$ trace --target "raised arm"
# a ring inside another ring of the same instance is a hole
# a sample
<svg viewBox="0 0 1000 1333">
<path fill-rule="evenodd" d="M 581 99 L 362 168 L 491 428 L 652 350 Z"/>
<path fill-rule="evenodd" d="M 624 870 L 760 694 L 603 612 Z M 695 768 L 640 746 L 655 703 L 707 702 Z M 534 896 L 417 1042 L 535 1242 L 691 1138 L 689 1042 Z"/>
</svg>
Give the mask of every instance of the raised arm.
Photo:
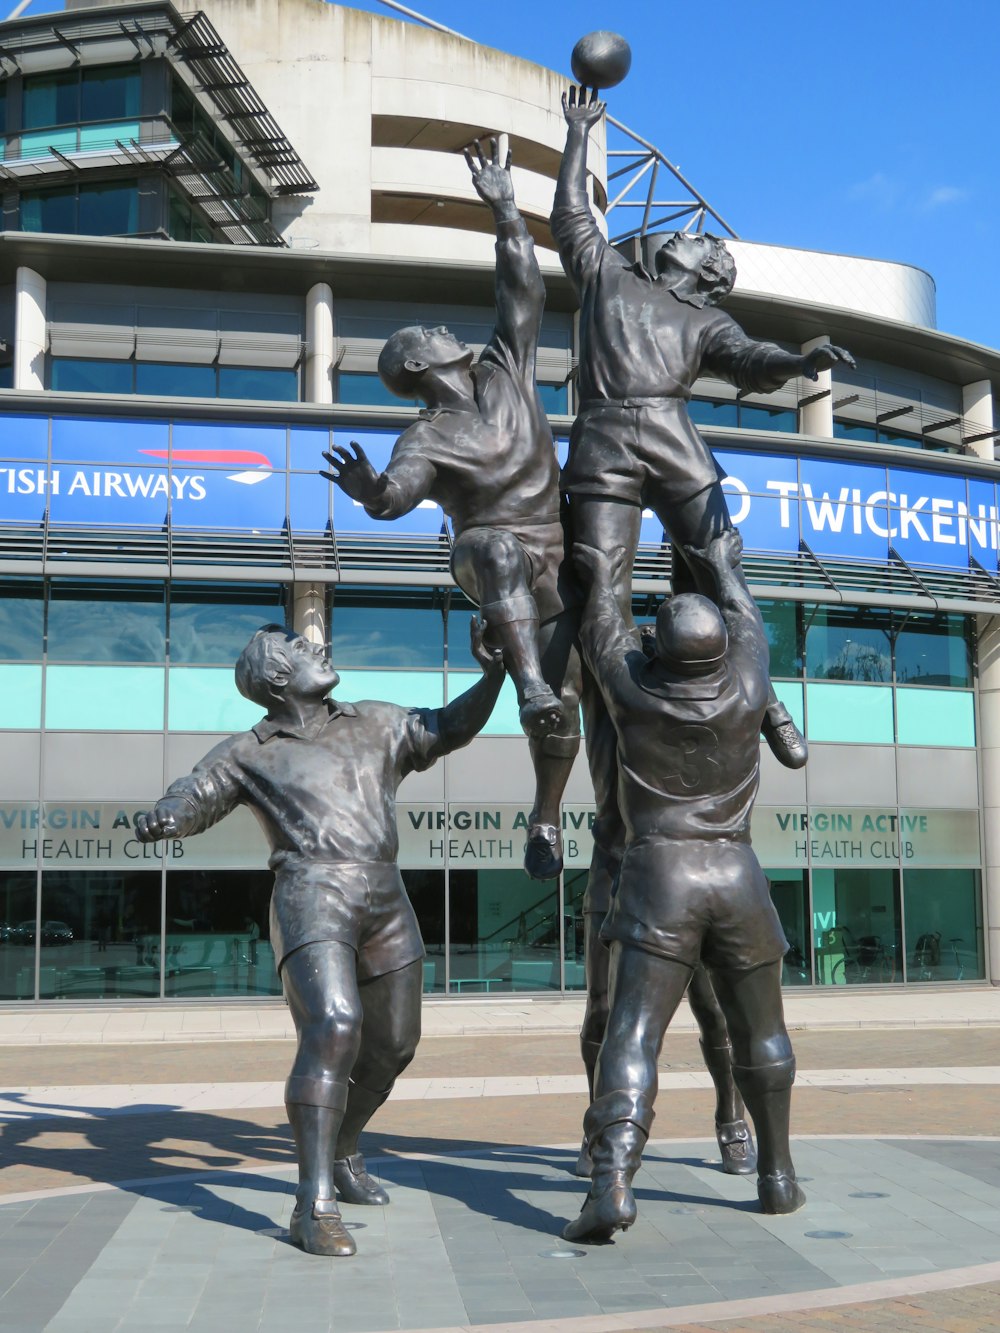
<svg viewBox="0 0 1000 1333">
<path fill-rule="evenodd" d="M 218 822 L 238 804 L 241 794 L 230 759 L 231 752 L 239 737 L 230 737 L 215 748 L 197 764 L 192 773 L 174 782 L 151 810 L 136 817 L 136 835 L 139 841 L 148 843 L 167 838 L 183 838 L 203 831 Z"/>
<path fill-rule="evenodd" d="M 436 723 L 439 740 L 438 754 L 445 754 L 466 745 L 482 730 L 489 718 L 497 701 L 505 676 L 502 651 L 488 649 L 485 645 L 486 622 L 473 616 L 470 631 L 472 653 L 484 672 L 482 678 L 468 690 L 436 712 Z"/>
<path fill-rule="evenodd" d="M 725 379 L 745 392 L 767 393 L 782 387 L 789 379 L 799 375 L 816 381 L 820 372 L 840 363 L 853 367 L 855 363 L 850 353 L 829 343 L 820 346 L 805 354 L 791 353 L 772 342 L 758 341 L 750 338 L 736 322 L 723 312 L 719 311 L 702 353 L 702 368 Z"/>
<path fill-rule="evenodd" d="M 713 597 L 723 617 L 729 637 L 728 655 L 733 666 L 744 678 L 750 676 L 767 687 L 769 676 L 769 646 L 760 612 L 744 578 L 741 565 L 743 543 L 737 528 L 727 528 L 704 549 L 684 547 L 686 558 L 704 577 L 698 581 L 709 589 L 714 589 Z"/>
<path fill-rule="evenodd" d="M 507 152 L 505 161 L 501 166 L 499 141 L 494 137 L 490 142 L 491 158 L 487 158 L 478 140 L 464 151 L 475 189 L 492 210 L 497 235 L 495 281 L 496 333 L 509 349 L 521 373 L 534 375 L 535 358 L 545 298 L 545 289 L 535 256 L 533 242 L 515 202 L 510 168 L 511 154 Z"/>
<path fill-rule="evenodd" d="M 588 101 L 585 88 L 571 87 L 561 100 L 568 127 L 566 143 L 559 171 L 550 223 L 566 273 L 581 297 L 583 287 L 596 271 L 604 254 L 611 249 L 599 228 L 591 208 L 587 187 L 587 149 L 590 130 L 605 113 L 605 104 L 597 99 L 597 90 L 592 90 Z"/>
<path fill-rule="evenodd" d="M 382 473 L 377 472 L 360 444 L 351 440 L 350 449 L 336 445 L 322 455 L 330 465 L 330 471 L 322 470 L 320 475 L 335 483 L 351 498 L 361 503 L 370 517 L 389 520 L 409 513 L 429 495 L 436 478 L 436 470 L 430 460 L 413 451 L 407 451 L 404 457 L 391 459 L 388 468 Z"/>
</svg>

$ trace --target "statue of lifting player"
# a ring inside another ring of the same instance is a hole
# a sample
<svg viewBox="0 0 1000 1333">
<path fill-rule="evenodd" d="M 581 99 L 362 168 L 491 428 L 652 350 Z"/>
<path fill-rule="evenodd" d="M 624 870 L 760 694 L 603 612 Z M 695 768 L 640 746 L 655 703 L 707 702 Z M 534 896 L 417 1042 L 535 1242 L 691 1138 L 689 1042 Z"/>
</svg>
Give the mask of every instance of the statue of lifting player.
<svg viewBox="0 0 1000 1333">
<path fill-rule="evenodd" d="M 550 429 L 535 385 L 535 365 L 545 294 L 530 235 L 515 203 L 509 158 L 502 164 L 496 139 L 488 161 L 478 143 L 465 153 L 476 190 L 493 211 L 496 229 L 496 327 L 480 359 L 444 327 L 411 326 L 397 332 L 386 342 L 379 359 L 379 375 L 393 394 L 425 403 L 418 420 L 399 437 L 385 471 L 379 475 L 357 443 L 324 455 L 332 469 L 325 474 L 376 518 L 396 519 L 429 497 L 441 505 L 454 527 L 452 571 L 458 586 L 481 608 L 490 645 L 500 648 L 516 688 L 522 726 L 528 737 L 536 781 L 524 864 L 529 876 L 551 880 L 562 871 L 561 800 L 580 742 L 579 706 L 580 668 L 575 643 L 579 599 L 570 570 L 560 512 L 559 472 Z"/>
</svg>

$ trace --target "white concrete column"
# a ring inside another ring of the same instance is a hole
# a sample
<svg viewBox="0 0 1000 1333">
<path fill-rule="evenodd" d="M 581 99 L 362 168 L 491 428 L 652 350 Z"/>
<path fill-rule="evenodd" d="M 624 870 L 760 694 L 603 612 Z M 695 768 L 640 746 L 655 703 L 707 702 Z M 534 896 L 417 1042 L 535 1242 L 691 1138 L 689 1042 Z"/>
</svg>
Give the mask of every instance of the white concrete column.
<svg viewBox="0 0 1000 1333">
<path fill-rule="evenodd" d="M 325 283 L 318 283 L 309 289 L 306 299 L 306 360 L 305 397 L 308 402 L 328 404 L 333 402 L 332 374 L 334 362 L 333 309 L 333 295 L 331 287 Z"/>
<path fill-rule="evenodd" d="M 311 643 L 323 645 L 326 641 L 325 587 L 321 584 L 295 583 L 292 588 L 293 610 L 293 630 Z"/>
<path fill-rule="evenodd" d="M 23 390 L 43 390 L 47 334 L 46 323 L 46 280 L 32 269 L 22 266 L 16 272 L 13 374 L 13 388 Z"/>
<path fill-rule="evenodd" d="M 809 398 L 822 392 L 824 396 L 800 408 L 800 433 L 830 439 L 833 435 L 832 374 L 830 370 L 819 372 L 817 381 L 804 380 L 803 398 Z M 820 335 L 802 345 L 801 350 L 804 355 L 830 341 L 829 335 Z"/>
<path fill-rule="evenodd" d="M 994 985 L 1000 985 L 1000 616 L 978 616 L 979 673 L 979 742 L 982 783 L 981 795 L 985 836 L 984 861 L 984 898 L 988 931 L 986 951 L 987 974 Z"/>
<path fill-rule="evenodd" d="M 962 386 L 963 401 L 962 410 L 964 421 L 963 434 L 974 435 L 994 430 L 994 413 L 991 380 L 982 380 Z M 986 438 L 969 445 L 979 457 L 993 461 L 994 455 L 995 438 Z"/>
</svg>

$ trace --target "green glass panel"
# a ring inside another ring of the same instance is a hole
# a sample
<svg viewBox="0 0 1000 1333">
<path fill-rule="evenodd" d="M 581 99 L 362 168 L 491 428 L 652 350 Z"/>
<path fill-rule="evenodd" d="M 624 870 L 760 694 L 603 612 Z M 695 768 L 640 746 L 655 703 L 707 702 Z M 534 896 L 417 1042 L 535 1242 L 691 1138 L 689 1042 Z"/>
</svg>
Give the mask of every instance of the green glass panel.
<svg viewBox="0 0 1000 1333">
<path fill-rule="evenodd" d="M 896 692 L 898 742 L 903 745 L 975 747 L 975 727 L 973 693 L 961 691 L 945 691 L 926 688 L 899 688 Z"/>
<path fill-rule="evenodd" d="M 512 679 L 507 676 L 501 689 L 500 695 L 489 720 L 483 728 L 481 734 L 486 735 L 522 735 L 516 693 Z M 482 674 L 478 672 L 454 671 L 449 671 L 449 699 L 453 700 L 472 686 Z"/>
<path fill-rule="evenodd" d="M 786 706 L 800 732 L 804 729 L 803 689 L 801 684 L 796 682 L 776 680 L 772 682 L 776 697 Z"/>
<path fill-rule="evenodd" d="M 246 730 L 262 719 L 262 710 L 260 706 L 242 697 L 236 689 L 232 667 L 190 667 L 170 670 L 169 679 L 168 728 L 177 731 L 236 732 Z"/>
<path fill-rule="evenodd" d="M 41 718 L 41 679 L 42 669 L 40 665 L 18 663 L 14 664 L 0 664 L 0 729 L 24 729 L 39 727 Z"/>
<path fill-rule="evenodd" d="M 133 139 L 138 141 L 140 134 L 140 125 L 138 121 L 130 121 L 110 124 L 93 125 L 81 127 L 79 134 L 79 150 L 114 149 L 118 140 L 123 140 L 127 144 Z"/>
<path fill-rule="evenodd" d="M 22 158 L 49 156 L 49 149 L 53 148 L 62 153 L 73 153 L 77 151 L 78 141 L 78 132 L 75 128 L 60 130 L 48 130 L 22 134 L 20 154 Z"/>
<path fill-rule="evenodd" d="M 165 674 L 163 668 L 153 667 L 51 665 L 47 668 L 45 724 L 50 729 L 76 730 L 160 730 L 163 726 Z"/>
<path fill-rule="evenodd" d="M 334 692 L 335 696 L 348 701 L 379 700 L 405 707 L 440 708 L 443 702 L 444 678 L 442 673 L 430 671 L 423 672 L 401 671 L 351 670 L 342 673 L 341 682 Z"/>
<path fill-rule="evenodd" d="M 847 742 L 875 744 L 891 744 L 894 738 L 893 725 L 892 689 L 888 686 L 861 684 L 811 683 L 807 685 L 808 723 L 808 738 L 813 741 Z"/>
<path fill-rule="evenodd" d="M 907 981 L 933 983 L 980 980 L 984 977 L 982 903 L 979 871 L 943 868 L 920 870 L 907 868 L 902 875 L 906 921 Z"/>
</svg>

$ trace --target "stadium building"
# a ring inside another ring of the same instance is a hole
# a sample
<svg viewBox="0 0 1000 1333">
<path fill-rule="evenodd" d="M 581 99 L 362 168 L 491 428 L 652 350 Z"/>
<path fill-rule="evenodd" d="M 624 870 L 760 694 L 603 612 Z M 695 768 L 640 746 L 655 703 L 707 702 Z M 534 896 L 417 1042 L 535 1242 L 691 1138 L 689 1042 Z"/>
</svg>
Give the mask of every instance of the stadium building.
<svg viewBox="0 0 1000 1333">
<path fill-rule="evenodd" d="M 444 323 L 473 346 L 484 344 L 492 324 L 493 225 L 456 150 L 480 133 L 509 134 L 519 203 L 534 236 L 549 293 L 537 375 L 560 451 L 574 417 L 574 303 L 547 224 L 564 135 L 559 75 L 442 30 L 309 0 L 210 0 L 193 16 L 161 0 L 95 6 L 71 1 L 65 11 L 0 23 L 0 729 L 0 998 L 9 1002 L 265 996 L 279 991 L 268 937 L 266 848 L 251 816 L 241 811 L 201 837 L 154 848 L 136 842 L 133 819 L 223 736 L 260 717 L 233 688 L 232 663 L 253 629 L 275 619 L 332 644 L 344 695 L 437 706 L 470 683 L 469 606 L 449 577 L 449 535 L 440 510 L 427 504 L 395 523 L 377 523 L 317 475 L 323 449 L 355 438 L 379 464 L 417 410 L 386 395 L 375 372 L 383 339 L 407 322 Z M 753 835 L 789 939 L 787 986 L 847 987 L 1000 982 L 1000 873 L 995 814 L 1000 798 L 1000 528 L 994 443 L 1000 353 L 936 331 L 933 279 L 910 266 L 731 240 L 740 278 L 728 307 L 752 334 L 803 349 L 827 338 L 852 350 L 858 365 L 760 397 L 699 380 L 691 410 L 718 456 L 770 635 L 775 686 L 811 742 L 808 768 L 790 773 L 764 753 Z M 427 943 L 425 991 L 449 996 L 576 990 L 583 984 L 581 898 L 591 847 L 592 793 L 581 755 L 563 807 L 567 869 L 560 883 L 534 883 L 519 868 L 533 779 L 511 689 L 480 739 L 402 786 L 400 863 Z M 593 198 L 631 258 L 648 257 L 658 228 L 725 225 L 649 143 L 612 125 L 626 147 L 608 157 L 602 130 L 592 137 Z M 648 617 L 669 587 L 669 553 L 656 520 L 646 516 L 635 577 L 635 616 Z M 658 208 L 665 178 L 689 203 Z"/>
</svg>

